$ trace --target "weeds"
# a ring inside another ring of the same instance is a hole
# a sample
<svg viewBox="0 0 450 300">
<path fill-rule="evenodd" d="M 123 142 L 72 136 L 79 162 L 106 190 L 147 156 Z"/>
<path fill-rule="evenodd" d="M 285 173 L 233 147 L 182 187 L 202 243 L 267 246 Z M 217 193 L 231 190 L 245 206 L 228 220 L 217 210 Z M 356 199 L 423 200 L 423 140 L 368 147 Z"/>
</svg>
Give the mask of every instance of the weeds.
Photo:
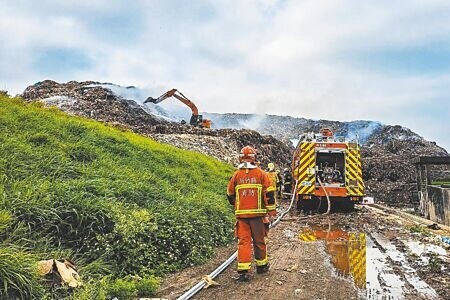
<svg viewBox="0 0 450 300">
<path fill-rule="evenodd" d="M 429 258 L 429 265 L 430 271 L 434 273 L 438 273 L 442 272 L 442 265 L 441 267 L 442 262 L 439 257 L 435 254 L 431 254 Z"/>
<path fill-rule="evenodd" d="M 215 246 L 226 244 L 232 240 L 232 211 L 223 196 L 228 178 L 232 171 L 231 167 L 200 154 L 181 150 L 126 131 L 121 131 L 97 122 L 69 116 L 55 109 L 48 109 L 36 104 L 26 104 L 20 99 L 0 95 L 0 238 L 4 258 L 0 260 L 6 273 L 0 275 L 7 285 L 0 284 L 0 297 L 43 298 L 42 286 L 32 271 L 36 259 L 68 258 L 76 262 L 85 285 L 82 289 L 72 292 L 62 289 L 60 298 L 101 299 L 111 295 L 112 291 L 122 291 L 131 295 L 140 294 L 147 286 L 146 296 L 155 292 L 157 284 L 156 276 L 201 262 L 210 257 Z M 95 279 L 104 283 L 98 290 L 88 284 Z M 7 261 L 13 261 L 25 271 L 25 275 Z M 144 277 L 141 281 L 129 280 L 134 274 Z M 19 249 L 15 257 L 11 249 Z"/>
<path fill-rule="evenodd" d="M 430 234 L 428 230 L 424 227 L 418 224 L 416 224 L 409 227 L 409 231 L 412 233 L 417 233 L 423 236 L 430 236 Z"/>
</svg>

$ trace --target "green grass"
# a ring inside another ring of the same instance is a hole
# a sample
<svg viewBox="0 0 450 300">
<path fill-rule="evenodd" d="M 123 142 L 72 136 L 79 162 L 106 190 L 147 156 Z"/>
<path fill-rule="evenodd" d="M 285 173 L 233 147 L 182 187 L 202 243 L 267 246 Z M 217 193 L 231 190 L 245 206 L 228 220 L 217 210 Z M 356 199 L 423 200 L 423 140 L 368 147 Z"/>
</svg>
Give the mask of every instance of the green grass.
<svg viewBox="0 0 450 300">
<path fill-rule="evenodd" d="M 43 295 L 44 289 L 37 272 L 37 266 L 38 256 L 30 251 L 17 246 L 4 244 L 0 244 L 0 299 L 14 299 L 16 298 L 29 299 L 33 297 L 37 298 Z"/>
<path fill-rule="evenodd" d="M 210 257 L 214 247 L 226 244 L 232 240 L 232 212 L 224 196 L 227 180 L 233 171 L 231 167 L 207 156 L 158 143 L 150 139 L 97 122 L 67 115 L 53 108 L 44 108 L 38 103 L 26 104 L 21 99 L 0 95 L 0 244 L 5 247 L 19 247 L 34 258 L 47 259 L 52 255 L 68 255 L 86 271 L 80 273 L 87 282 L 92 278 L 108 274 L 112 276 L 111 282 L 130 275 L 138 275 L 144 278 L 161 275 L 202 262 Z M 7 292 L 0 282 L 0 292 Z M 34 290 L 26 292 L 33 294 Z"/>
<path fill-rule="evenodd" d="M 425 227 L 418 224 L 416 224 L 409 227 L 409 231 L 412 233 L 417 233 L 423 236 L 430 236 L 430 232 Z"/>
</svg>

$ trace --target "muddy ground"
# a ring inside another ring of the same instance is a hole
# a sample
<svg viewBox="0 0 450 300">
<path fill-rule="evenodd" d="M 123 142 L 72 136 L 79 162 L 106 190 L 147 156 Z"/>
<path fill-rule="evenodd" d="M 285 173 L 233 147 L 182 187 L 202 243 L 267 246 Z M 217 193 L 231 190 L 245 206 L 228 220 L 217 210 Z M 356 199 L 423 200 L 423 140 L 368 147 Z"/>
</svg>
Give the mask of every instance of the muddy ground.
<svg viewBox="0 0 450 300">
<path fill-rule="evenodd" d="M 358 207 L 354 213 L 334 213 L 328 216 L 304 218 L 296 213 L 289 213 L 270 233 L 268 247 L 271 268 L 270 273 L 259 275 L 252 270 L 250 283 L 241 283 L 236 281 L 236 262 L 215 279 L 220 285 L 203 289 L 193 299 L 450 299 L 450 247 L 439 240 L 439 236 L 449 236 L 450 232 L 442 230 L 434 230 L 376 208 Z M 176 299 L 217 267 L 236 250 L 231 246 L 217 250 L 215 257 L 206 264 L 194 267 L 169 276 L 163 281 L 158 297 L 166 299 Z"/>
</svg>

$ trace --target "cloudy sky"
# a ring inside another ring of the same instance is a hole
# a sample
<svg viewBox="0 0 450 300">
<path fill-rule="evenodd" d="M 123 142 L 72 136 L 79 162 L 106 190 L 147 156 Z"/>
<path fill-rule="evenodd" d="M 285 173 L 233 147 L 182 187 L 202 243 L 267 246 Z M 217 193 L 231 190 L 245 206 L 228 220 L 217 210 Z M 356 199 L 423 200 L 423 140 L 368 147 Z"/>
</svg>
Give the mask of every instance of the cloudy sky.
<svg viewBox="0 0 450 300">
<path fill-rule="evenodd" d="M 406 126 L 428 139 L 436 141 L 450 152 L 450 0 L 397 1 L 331 1 L 271 0 L 239 1 L 146 1 L 58 0 L 20 1 L 0 0 L 0 89 L 9 90 L 11 94 L 21 93 L 26 86 L 45 79 L 60 81 L 79 80 L 93 80 L 141 87 L 149 90 L 157 96 L 174 86 L 197 103 L 201 111 L 227 112 L 266 113 L 320 119 L 346 120 L 367 119 Z"/>
</svg>

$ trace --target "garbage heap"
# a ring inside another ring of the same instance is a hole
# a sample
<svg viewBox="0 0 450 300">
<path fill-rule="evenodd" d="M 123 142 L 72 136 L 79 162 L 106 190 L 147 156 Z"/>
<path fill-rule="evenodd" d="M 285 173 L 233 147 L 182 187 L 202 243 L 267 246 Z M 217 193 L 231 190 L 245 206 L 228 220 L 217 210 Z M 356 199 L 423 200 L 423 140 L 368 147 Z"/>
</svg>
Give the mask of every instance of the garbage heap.
<svg viewBox="0 0 450 300">
<path fill-rule="evenodd" d="M 379 132 L 373 135 L 362 148 L 361 156 L 362 158 L 363 172 L 366 188 L 366 193 L 375 197 L 375 201 L 383 202 L 391 206 L 417 208 L 418 204 L 418 198 L 416 182 L 415 166 L 411 163 L 415 157 L 431 155 L 432 156 L 449 156 L 446 150 L 436 145 L 436 143 L 428 141 L 405 127 L 387 125 Z"/>
<path fill-rule="evenodd" d="M 293 148 L 269 135 L 264 136 L 253 130 L 220 129 L 220 130 L 198 128 L 185 124 L 171 122 L 150 113 L 141 105 L 132 100 L 128 100 L 118 96 L 99 82 L 91 81 L 59 83 L 51 80 L 46 80 L 27 87 L 21 96 L 27 101 L 40 101 L 49 106 L 55 106 L 69 114 L 90 118 L 138 133 L 152 138 L 160 142 L 167 143 L 183 149 L 200 152 L 226 162 L 236 165 L 239 150 L 246 145 L 250 145 L 256 148 L 258 153 L 258 159 L 264 167 L 271 161 L 281 168 L 289 166 Z"/>
</svg>

